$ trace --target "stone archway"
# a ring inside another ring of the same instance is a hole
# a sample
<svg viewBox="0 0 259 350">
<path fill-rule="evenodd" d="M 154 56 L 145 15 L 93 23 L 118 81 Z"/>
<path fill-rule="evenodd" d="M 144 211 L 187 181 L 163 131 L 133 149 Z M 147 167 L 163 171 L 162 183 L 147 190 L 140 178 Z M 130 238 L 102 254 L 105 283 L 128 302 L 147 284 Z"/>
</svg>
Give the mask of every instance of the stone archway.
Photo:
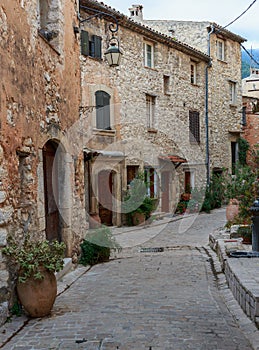
<svg viewBox="0 0 259 350">
<path fill-rule="evenodd" d="M 45 231 L 47 240 L 51 241 L 55 240 L 62 241 L 62 223 L 61 216 L 59 210 L 59 204 L 60 192 L 61 188 L 60 183 L 60 168 L 59 163 L 54 159 L 58 155 L 57 151 L 58 147 L 58 143 L 52 140 L 46 142 L 43 148 L 43 167 L 44 189 L 45 215 Z"/>
</svg>

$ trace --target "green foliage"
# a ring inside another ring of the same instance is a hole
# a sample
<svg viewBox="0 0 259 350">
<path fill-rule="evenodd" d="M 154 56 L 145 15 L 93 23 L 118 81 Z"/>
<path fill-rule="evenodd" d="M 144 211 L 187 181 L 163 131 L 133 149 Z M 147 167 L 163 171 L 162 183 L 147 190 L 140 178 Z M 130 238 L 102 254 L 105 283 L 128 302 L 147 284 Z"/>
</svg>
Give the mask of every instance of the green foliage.
<svg viewBox="0 0 259 350">
<path fill-rule="evenodd" d="M 155 208 L 157 203 L 157 198 L 152 198 L 147 195 L 147 185 L 145 182 L 145 177 L 143 173 L 138 173 L 137 177 L 130 183 L 130 187 L 127 192 L 123 199 L 122 208 L 123 212 L 127 214 L 128 218 L 128 222 L 130 222 L 131 218 L 134 213 L 144 213 L 147 220 L 150 217 L 152 212 Z"/>
<path fill-rule="evenodd" d="M 242 79 L 248 77 L 250 74 L 250 64 L 247 62 L 242 60 L 242 70 L 241 68 Z"/>
<path fill-rule="evenodd" d="M 112 235 L 110 229 L 106 226 L 103 225 L 102 227 L 95 229 L 90 230 L 84 240 L 81 244 L 81 250 L 80 263 L 85 266 L 88 265 L 95 265 L 95 264 L 108 261 L 110 257 L 111 249 L 120 250 L 121 248 Z"/>
<path fill-rule="evenodd" d="M 66 246 L 63 242 L 60 243 L 57 241 L 50 242 L 46 240 L 42 241 L 31 241 L 29 235 L 27 235 L 23 243 L 17 243 L 11 237 L 8 241 L 8 245 L 4 248 L 3 247 L 2 253 L 9 257 L 11 261 L 18 267 L 19 271 L 19 282 L 24 283 L 31 275 L 34 279 L 39 280 L 43 279 L 44 277 L 41 271 L 42 267 L 52 272 L 57 272 L 62 270 L 64 264 L 63 260 Z"/>
<path fill-rule="evenodd" d="M 237 231 L 237 235 L 249 240 L 252 241 L 252 229 L 251 225 L 240 225 Z"/>
<path fill-rule="evenodd" d="M 250 208 L 256 198 L 258 185 L 257 180 L 257 174 L 258 170 L 248 166 L 237 165 L 236 168 L 235 175 L 228 175 L 228 178 L 226 180 L 225 197 L 228 201 L 233 198 L 237 199 L 239 203 L 239 214 L 237 219 L 239 223 L 249 223 L 251 218 Z"/>
<path fill-rule="evenodd" d="M 220 208 L 222 204 L 224 196 L 224 182 L 222 176 L 223 175 L 219 175 L 213 174 L 210 180 L 210 184 L 204 188 L 200 188 L 202 189 L 195 188 L 192 192 L 192 199 L 197 201 L 198 205 L 199 205 L 199 209 L 208 213 L 212 210 L 218 208 Z"/>
<path fill-rule="evenodd" d="M 239 138 L 238 142 L 239 152 L 239 161 L 240 165 L 245 166 L 247 163 L 247 153 L 250 147 L 249 148 L 249 143 L 243 138 Z"/>
<path fill-rule="evenodd" d="M 186 210 L 188 203 L 188 201 L 180 200 L 178 204 L 177 205 L 176 209 L 176 213 L 183 214 Z"/>
</svg>

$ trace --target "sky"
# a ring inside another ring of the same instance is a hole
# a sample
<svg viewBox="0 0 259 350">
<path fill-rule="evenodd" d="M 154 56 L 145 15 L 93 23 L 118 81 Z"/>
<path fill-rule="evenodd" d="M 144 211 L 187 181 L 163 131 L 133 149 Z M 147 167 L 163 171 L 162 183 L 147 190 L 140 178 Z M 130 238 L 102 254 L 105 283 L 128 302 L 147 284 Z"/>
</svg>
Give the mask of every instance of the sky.
<svg viewBox="0 0 259 350">
<path fill-rule="evenodd" d="M 259 49 L 259 0 L 219 0 L 215 1 L 209 0 L 182 0 L 178 1 L 162 0 L 101 0 L 107 5 L 126 15 L 130 15 L 128 9 L 133 4 L 139 4 L 143 5 L 143 9 L 144 19 L 165 19 L 199 21 L 212 21 L 224 27 L 240 15 L 255 1 L 255 2 L 244 15 L 230 26 L 226 28 L 234 33 L 239 35 L 247 39 L 247 42 L 243 43 L 246 49 L 251 50 L 251 46 L 254 49 Z"/>
</svg>

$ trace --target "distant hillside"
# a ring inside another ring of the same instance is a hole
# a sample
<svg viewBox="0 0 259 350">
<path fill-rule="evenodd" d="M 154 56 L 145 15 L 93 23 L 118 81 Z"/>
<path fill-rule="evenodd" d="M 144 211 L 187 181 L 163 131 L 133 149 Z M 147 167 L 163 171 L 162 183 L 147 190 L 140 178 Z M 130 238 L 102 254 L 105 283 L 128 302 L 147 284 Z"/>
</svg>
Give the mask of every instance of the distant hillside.
<svg viewBox="0 0 259 350">
<path fill-rule="evenodd" d="M 258 67 L 259 69 L 259 65 L 255 65 L 257 64 L 253 61 L 251 61 L 251 59 L 247 53 L 245 52 L 247 51 L 242 50 L 242 79 L 245 78 L 250 75 L 250 65 L 251 63 L 253 67 Z M 252 51 L 252 55 L 258 63 L 259 61 L 259 49 L 253 49 Z M 249 52 L 251 51 L 249 50 L 248 50 Z"/>
</svg>

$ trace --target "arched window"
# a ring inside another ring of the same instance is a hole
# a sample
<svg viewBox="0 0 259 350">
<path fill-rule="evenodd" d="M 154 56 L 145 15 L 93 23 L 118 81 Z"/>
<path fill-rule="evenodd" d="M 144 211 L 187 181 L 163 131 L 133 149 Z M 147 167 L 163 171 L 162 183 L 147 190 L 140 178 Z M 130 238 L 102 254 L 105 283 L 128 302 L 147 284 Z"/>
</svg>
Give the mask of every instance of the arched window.
<svg viewBox="0 0 259 350">
<path fill-rule="evenodd" d="M 107 130 L 111 130 L 110 119 L 110 95 L 104 91 L 98 90 L 100 91 L 96 91 L 95 95 L 96 101 L 96 128 L 99 129 Z"/>
</svg>

